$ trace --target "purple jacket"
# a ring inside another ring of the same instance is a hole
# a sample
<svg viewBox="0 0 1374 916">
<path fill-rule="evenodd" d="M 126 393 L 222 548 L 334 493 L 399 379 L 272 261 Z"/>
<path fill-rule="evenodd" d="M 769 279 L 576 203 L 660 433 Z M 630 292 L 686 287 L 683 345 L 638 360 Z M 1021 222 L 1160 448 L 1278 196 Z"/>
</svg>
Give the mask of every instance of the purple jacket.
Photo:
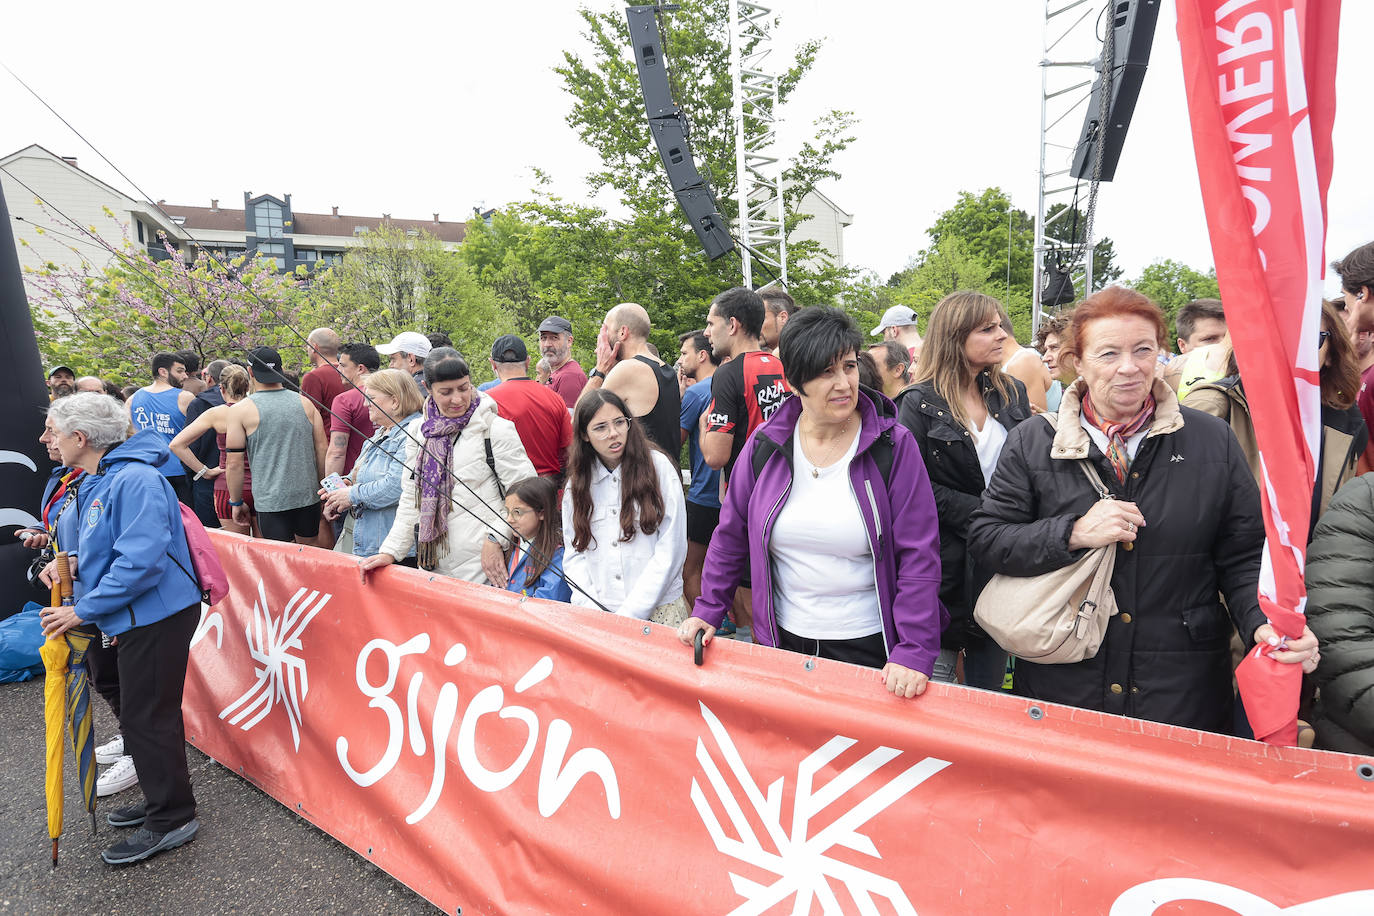
<svg viewBox="0 0 1374 916">
<path fill-rule="evenodd" d="M 873 552 L 884 639 L 890 661 L 930 675 L 949 616 L 938 598 L 941 576 L 937 511 L 923 460 L 912 434 L 895 420 L 895 406 L 884 396 L 864 388 L 858 402 L 862 421 L 856 455 L 850 466 L 850 477 Z M 701 593 L 692 614 L 719 628 L 746 568 L 752 571 L 752 606 L 755 641 L 774 647 L 778 641 L 773 602 L 769 541 L 774 523 L 790 492 L 792 479 L 791 442 L 802 408 L 800 397 L 791 397 L 749 437 L 737 461 L 704 564 Z M 893 448 L 890 493 L 869 450 L 883 433 L 890 434 Z M 755 480 L 752 461 L 762 437 L 774 447 Z"/>
</svg>

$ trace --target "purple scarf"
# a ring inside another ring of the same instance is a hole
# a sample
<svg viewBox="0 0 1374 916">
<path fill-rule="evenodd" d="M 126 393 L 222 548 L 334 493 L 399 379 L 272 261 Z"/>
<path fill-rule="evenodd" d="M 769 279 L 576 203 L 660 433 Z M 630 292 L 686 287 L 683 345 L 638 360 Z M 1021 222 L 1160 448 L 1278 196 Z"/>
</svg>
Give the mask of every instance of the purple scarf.
<svg viewBox="0 0 1374 916">
<path fill-rule="evenodd" d="M 421 430 L 424 440 L 424 454 L 420 465 L 419 494 L 419 543 L 417 551 L 418 566 L 428 570 L 436 569 L 438 557 L 448 554 L 447 533 L 447 517 L 452 504 L 453 476 L 450 468 L 453 451 L 459 436 L 469 423 L 481 401 L 481 394 L 475 392 L 469 407 L 463 415 L 453 418 L 441 415 L 432 397 L 425 401 Z"/>
</svg>

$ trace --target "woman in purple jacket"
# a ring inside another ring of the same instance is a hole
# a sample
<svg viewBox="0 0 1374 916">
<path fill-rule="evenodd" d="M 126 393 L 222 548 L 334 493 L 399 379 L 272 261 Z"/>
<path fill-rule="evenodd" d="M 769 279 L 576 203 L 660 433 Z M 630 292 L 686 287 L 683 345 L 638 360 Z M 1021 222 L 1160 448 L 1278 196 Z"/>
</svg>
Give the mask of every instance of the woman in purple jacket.
<svg viewBox="0 0 1374 916">
<path fill-rule="evenodd" d="M 797 313 L 782 330 L 779 353 L 793 396 L 753 433 L 735 464 L 717 528 L 709 546 L 694 615 L 678 628 L 681 640 L 689 646 L 699 630 L 708 642 L 722 621 L 746 569 L 751 570 L 755 640 L 765 645 L 880 669 L 887 691 L 908 698 L 925 692 L 948 616 L 938 598 L 941 575 L 936 507 L 919 449 L 909 431 L 896 422 L 894 405 L 881 394 L 858 384 L 858 356 L 864 342 L 852 320 L 838 308 L 812 307 Z"/>
</svg>

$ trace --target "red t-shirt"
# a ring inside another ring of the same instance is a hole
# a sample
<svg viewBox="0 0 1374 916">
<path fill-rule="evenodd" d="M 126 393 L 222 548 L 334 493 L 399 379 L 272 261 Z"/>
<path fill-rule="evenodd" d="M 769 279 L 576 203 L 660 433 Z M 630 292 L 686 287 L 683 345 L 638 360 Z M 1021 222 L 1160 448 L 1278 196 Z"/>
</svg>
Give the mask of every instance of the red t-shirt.
<svg viewBox="0 0 1374 916">
<path fill-rule="evenodd" d="M 712 376 L 712 403 L 708 409 L 707 432 L 728 432 L 733 438 L 730 459 L 723 471 L 727 481 L 749 435 L 774 413 L 791 392 L 784 376 L 781 361 L 766 350 L 747 352 L 728 361 L 718 368 Z"/>
<path fill-rule="evenodd" d="M 1362 382 L 1356 404 L 1370 431 L 1370 444 L 1366 449 L 1366 454 L 1374 459 L 1374 365 L 1363 372 L 1361 378 Z"/>
<path fill-rule="evenodd" d="M 587 374 L 576 360 L 571 358 L 551 374 L 548 387 L 552 389 L 562 398 L 568 408 L 574 407 L 587 381 Z"/>
<path fill-rule="evenodd" d="M 366 400 L 361 390 L 352 388 L 337 396 L 331 408 L 333 415 L 330 419 L 330 434 L 346 432 L 349 436 L 343 473 L 347 475 L 351 473 L 357 461 L 363 445 L 374 433 L 375 429 L 368 412 Z M 403 418 L 396 417 L 397 422 Z"/>
<path fill-rule="evenodd" d="M 306 374 L 301 380 L 301 391 L 311 399 L 316 406 L 323 405 L 322 416 L 332 409 L 334 399 L 350 388 L 335 366 L 325 364 L 317 367 Z"/>
<path fill-rule="evenodd" d="M 561 473 L 565 465 L 567 449 L 573 439 L 569 411 L 558 393 L 532 380 L 515 378 L 506 381 L 485 392 L 496 402 L 499 415 L 514 423 L 527 455 L 539 476 L 549 476 Z M 504 481 L 507 486 L 515 481 Z"/>
</svg>

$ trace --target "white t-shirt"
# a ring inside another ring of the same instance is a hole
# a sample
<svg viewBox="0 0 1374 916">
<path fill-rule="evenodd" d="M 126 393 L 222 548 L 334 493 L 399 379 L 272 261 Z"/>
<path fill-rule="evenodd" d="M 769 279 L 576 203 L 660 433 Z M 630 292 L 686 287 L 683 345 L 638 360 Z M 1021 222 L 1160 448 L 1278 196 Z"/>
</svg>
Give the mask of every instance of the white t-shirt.
<svg viewBox="0 0 1374 916">
<path fill-rule="evenodd" d="M 968 430 L 973 441 L 984 480 L 985 486 L 989 484 L 996 468 L 999 457 L 1008 435 L 1005 427 L 988 412 L 984 426 L 981 430 L 970 420 L 968 424 Z"/>
<path fill-rule="evenodd" d="M 813 476 L 815 468 L 803 452 L 798 431 L 793 434 L 794 477 L 790 494 L 774 525 L 769 546 L 773 569 L 774 603 L 778 626 L 804 638 L 835 640 L 859 638 L 880 632 L 882 627 L 873 558 L 867 530 L 849 480 L 849 466 L 857 451 L 858 435 L 840 460 Z"/>
</svg>

